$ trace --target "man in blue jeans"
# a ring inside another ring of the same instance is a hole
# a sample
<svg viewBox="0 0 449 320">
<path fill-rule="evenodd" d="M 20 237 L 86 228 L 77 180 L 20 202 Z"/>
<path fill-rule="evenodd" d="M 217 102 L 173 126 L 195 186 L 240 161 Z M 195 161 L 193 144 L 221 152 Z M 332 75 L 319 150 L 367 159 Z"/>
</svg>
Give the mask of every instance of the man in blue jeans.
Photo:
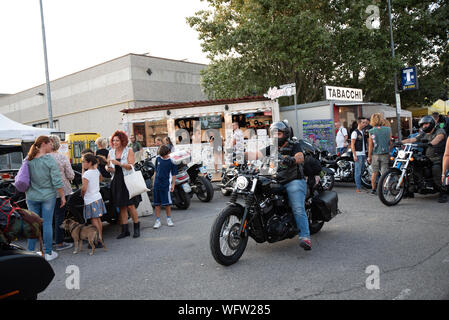
<svg viewBox="0 0 449 320">
<path fill-rule="evenodd" d="M 307 189 L 307 185 L 303 171 L 304 156 L 303 151 L 299 144 L 291 141 L 292 135 L 292 130 L 283 120 L 272 124 L 270 128 L 271 137 L 277 138 L 278 142 L 278 152 L 283 155 L 283 159 L 279 165 L 278 176 L 285 175 L 282 183 L 287 192 L 290 206 L 293 212 L 299 233 L 300 246 L 305 250 L 311 250 L 312 246 L 310 237 L 309 222 L 305 207 L 305 200 Z M 259 151 L 258 158 L 262 160 L 264 156 L 270 156 L 270 146 L 263 150 L 263 152 Z M 287 152 L 281 151 L 286 149 Z"/>
<path fill-rule="evenodd" d="M 367 152 L 366 143 L 364 137 L 363 129 L 365 128 L 366 124 L 365 120 L 360 117 L 357 121 L 357 129 L 354 130 L 351 135 L 351 148 L 355 164 L 355 174 L 356 192 L 358 193 L 362 192 L 361 189 L 361 175 L 364 169 L 364 165 L 366 160 L 366 150 Z"/>
</svg>

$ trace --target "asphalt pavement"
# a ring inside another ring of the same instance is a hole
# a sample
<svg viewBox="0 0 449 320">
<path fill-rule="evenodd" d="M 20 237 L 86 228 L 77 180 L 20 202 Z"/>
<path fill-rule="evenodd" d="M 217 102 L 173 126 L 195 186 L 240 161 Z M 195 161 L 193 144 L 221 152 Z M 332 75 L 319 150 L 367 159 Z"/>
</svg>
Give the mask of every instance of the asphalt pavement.
<svg viewBox="0 0 449 320">
<path fill-rule="evenodd" d="M 210 229 L 213 221 L 228 200 L 217 190 L 211 203 L 202 203 L 195 196 L 188 210 L 172 210 L 175 227 L 167 227 L 163 211 L 162 216 L 163 226 L 157 230 L 152 228 L 155 220 L 154 215 L 141 218 L 141 237 L 137 239 L 130 237 L 118 240 L 119 226 L 104 224 L 104 237 L 108 252 L 98 248 L 93 256 L 89 256 L 86 245 L 81 253 L 72 254 L 72 249 L 60 251 L 57 259 L 50 262 L 56 274 L 54 279 L 47 289 L 39 295 L 39 299 L 91 300 L 96 299 L 184 299 L 188 300 L 229 299 L 237 300 L 258 299 L 306 300 L 311 299 L 337 300 L 342 299 L 406 300 L 411 299 L 447 299 L 449 295 L 449 203 L 441 204 L 437 202 L 437 195 L 417 196 L 413 199 L 404 199 L 395 207 L 385 207 L 377 197 L 366 193 L 356 194 L 354 184 L 336 184 L 335 190 L 339 196 L 339 205 L 342 213 L 326 224 L 320 232 L 312 237 L 313 250 L 307 251 L 301 249 L 296 238 L 272 244 L 257 244 L 251 238 L 241 259 L 234 265 L 227 267 L 217 264 L 210 253 L 209 244 Z M 79 283 L 75 280 L 79 270 Z M 132 221 L 129 228 L 132 234 Z"/>
</svg>

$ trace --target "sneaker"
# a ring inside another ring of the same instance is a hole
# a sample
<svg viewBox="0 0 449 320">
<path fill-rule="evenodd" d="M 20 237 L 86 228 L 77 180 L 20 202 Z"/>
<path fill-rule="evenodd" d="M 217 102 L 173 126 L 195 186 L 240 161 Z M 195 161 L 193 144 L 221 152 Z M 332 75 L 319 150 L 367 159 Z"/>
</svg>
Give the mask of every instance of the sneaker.
<svg viewBox="0 0 449 320">
<path fill-rule="evenodd" d="M 173 227 L 174 225 L 174 224 L 171 218 L 167 218 L 167 223 L 169 227 Z"/>
<path fill-rule="evenodd" d="M 373 189 L 374 190 L 371 190 L 370 194 L 373 195 L 377 195 L 377 190 Z"/>
<path fill-rule="evenodd" d="M 161 223 L 160 219 L 157 219 L 153 227 L 155 229 L 157 229 L 161 227 Z"/>
<path fill-rule="evenodd" d="M 45 254 L 45 259 L 46 261 L 50 261 L 56 259 L 58 256 L 57 252 L 53 251 L 52 252 L 51 254 Z"/>
<path fill-rule="evenodd" d="M 356 189 L 356 193 L 362 193 L 362 190 L 358 189 Z"/>
<path fill-rule="evenodd" d="M 310 239 L 306 238 L 300 238 L 300 247 L 301 247 L 305 250 L 307 251 L 312 249 L 312 245 Z"/>
<path fill-rule="evenodd" d="M 63 242 L 61 246 L 57 245 L 55 247 L 57 251 L 60 251 L 73 247 L 73 243 L 69 243 Z"/>
<path fill-rule="evenodd" d="M 438 197 L 438 202 L 440 203 L 444 203 L 448 201 L 447 196 L 447 194 L 443 193 L 441 193 L 439 199 Z"/>
<path fill-rule="evenodd" d="M 40 256 L 44 256 L 43 255 L 41 251 L 38 251 L 34 252 L 34 253 Z"/>
</svg>

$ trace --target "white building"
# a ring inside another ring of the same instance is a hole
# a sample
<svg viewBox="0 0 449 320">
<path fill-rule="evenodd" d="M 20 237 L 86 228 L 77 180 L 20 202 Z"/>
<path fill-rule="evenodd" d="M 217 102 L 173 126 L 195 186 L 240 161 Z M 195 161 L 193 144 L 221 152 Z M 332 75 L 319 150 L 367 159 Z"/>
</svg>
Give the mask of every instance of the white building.
<svg viewBox="0 0 449 320">
<path fill-rule="evenodd" d="M 81 132 L 98 132 L 102 136 L 109 136 L 117 129 L 123 129 L 121 110 L 146 106 L 191 101 L 205 100 L 200 85 L 200 71 L 207 66 L 202 64 L 134 54 L 129 54 L 55 80 L 50 82 L 52 101 L 52 110 L 55 129 L 68 133 Z M 46 84 L 41 85 L 15 94 L 0 96 L 0 113 L 15 121 L 28 125 L 40 127 L 48 127 L 48 111 L 46 93 Z"/>
</svg>

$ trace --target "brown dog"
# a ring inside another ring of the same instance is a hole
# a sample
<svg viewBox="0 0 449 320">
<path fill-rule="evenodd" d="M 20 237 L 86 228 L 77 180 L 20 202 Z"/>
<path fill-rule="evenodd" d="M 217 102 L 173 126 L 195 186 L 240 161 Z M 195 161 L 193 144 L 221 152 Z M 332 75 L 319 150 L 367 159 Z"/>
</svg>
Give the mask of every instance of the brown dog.
<svg viewBox="0 0 449 320">
<path fill-rule="evenodd" d="M 75 246 L 74 254 L 78 253 L 78 246 L 80 251 L 82 251 L 83 240 L 87 240 L 91 246 L 92 250 L 91 249 L 90 255 L 94 254 L 95 247 L 94 242 L 98 244 L 98 241 L 100 241 L 105 251 L 108 251 L 104 243 L 102 238 L 99 237 L 98 231 L 96 227 L 92 225 L 86 226 L 79 223 L 71 219 L 65 219 L 60 227 L 68 231 L 73 239 L 74 241 L 74 248 Z"/>
</svg>

